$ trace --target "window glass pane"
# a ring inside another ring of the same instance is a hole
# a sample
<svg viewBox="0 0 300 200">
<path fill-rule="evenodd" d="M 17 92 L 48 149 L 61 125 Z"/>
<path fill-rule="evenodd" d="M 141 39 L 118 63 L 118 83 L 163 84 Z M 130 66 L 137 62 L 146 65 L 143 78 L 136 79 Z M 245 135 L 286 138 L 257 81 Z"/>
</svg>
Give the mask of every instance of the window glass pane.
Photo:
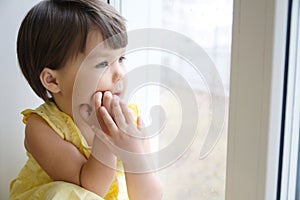
<svg viewBox="0 0 300 200">
<path fill-rule="evenodd" d="M 300 147 L 299 143 L 300 117 L 300 51 L 300 39 L 299 35 L 300 31 L 299 5 L 299 0 L 297 0 L 292 2 L 291 13 L 290 30 L 289 53 L 289 58 L 287 87 L 286 106 L 285 120 L 284 143 L 284 148 L 282 169 L 281 190 L 281 199 L 300 199 L 300 193 L 299 189 L 300 185 Z"/>
<path fill-rule="evenodd" d="M 158 172 L 164 186 L 164 199 L 225 199 L 225 181 L 227 137 L 227 111 L 229 92 L 231 45 L 232 13 L 233 0 L 193 0 L 189 1 L 171 0 L 133 0 L 129 1 L 121 1 L 120 11 L 127 21 L 129 32 L 142 28 L 153 28 L 171 31 L 169 37 L 159 43 L 163 47 L 154 49 L 141 49 L 130 52 L 127 56 L 128 71 L 144 66 L 149 66 L 141 76 L 149 81 L 155 65 L 161 66 L 161 70 L 157 74 L 162 84 L 147 84 L 132 93 L 131 101 L 138 102 L 141 114 L 149 125 L 155 116 L 149 114 L 152 107 L 158 104 L 164 108 L 166 120 L 164 125 L 160 130 L 158 136 L 151 138 L 153 151 L 160 152 L 172 145 L 174 145 L 183 122 L 185 120 L 182 116 L 186 109 L 194 108 L 193 101 L 182 102 L 179 95 L 188 96 L 190 87 L 195 97 L 197 116 L 187 115 L 189 121 L 197 120 L 197 129 L 191 141 L 191 145 L 187 145 L 184 151 L 180 152 L 177 159 L 167 165 L 162 165 Z M 172 37 L 181 39 L 172 41 L 178 46 L 177 52 L 168 51 L 163 44 L 167 43 Z M 207 62 L 201 64 L 213 64 L 209 68 L 194 66 L 196 60 L 201 56 L 206 57 Z M 189 55 L 179 50 L 182 45 L 183 48 L 195 43 L 197 48 L 190 47 Z M 171 75 L 173 71 L 178 73 L 183 82 Z M 216 113 L 215 107 L 221 107 L 225 106 L 221 113 Z M 212 141 L 208 141 L 210 132 L 215 132 Z M 158 158 L 157 163 L 161 162 L 166 157 Z M 221 119 L 223 116 L 225 119 L 214 122 L 214 118 Z M 157 129 L 162 124 L 157 123 Z M 171 86 L 165 88 L 163 85 Z M 187 137 L 191 134 L 187 132 Z M 209 71 L 204 72 L 205 68 Z M 166 66 L 167 70 L 162 67 Z"/>
<path fill-rule="evenodd" d="M 294 67 L 296 72 L 295 75 L 295 80 L 294 107 L 294 111 L 293 130 L 293 134 L 296 135 L 298 140 L 295 142 L 298 142 L 298 153 L 297 151 L 298 156 L 297 167 L 296 171 L 297 169 L 296 191 L 296 195 L 295 199 L 300 199 L 300 145 L 299 141 L 300 129 L 300 66 L 300 35 L 299 37 L 300 29 L 300 20 L 299 9 L 300 1 L 298 0 L 299 1 L 294 1 L 294 5 L 296 12 L 295 17 L 295 21 L 294 25 L 296 30 L 295 33 L 296 37 L 295 42 L 297 45 L 295 52 L 295 63 Z"/>
</svg>

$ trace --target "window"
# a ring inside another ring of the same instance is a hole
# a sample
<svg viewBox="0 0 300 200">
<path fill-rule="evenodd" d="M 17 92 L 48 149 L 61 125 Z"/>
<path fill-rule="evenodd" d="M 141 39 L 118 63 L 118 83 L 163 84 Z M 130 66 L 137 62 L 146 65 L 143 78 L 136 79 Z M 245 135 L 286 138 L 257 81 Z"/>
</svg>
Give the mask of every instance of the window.
<svg viewBox="0 0 300 200">
<path fill-rule="evenodd" d="M 169 147 L 173 150 L 170 154 L 180 149 L 172 160 L 166 163 L 160 160 L 167 157 L 158 158 L 158 172 L 164 186 L 164 199 L 225 199 L 226 150 L 227 146 L 227 116 L 229 92 L 231 45 L 232 15 L 233 1 L 229 0 L 182 1 L 178 0 L 166 1 L 154 0 L 132 0 L 130 1 L 110 1 L 121 13 L 127 21 L 129 35 L 135 35 L 129 43 L 129 52 L 127 56 L 127 62 L 130 78 L 134 70 L 144 68 L 143 74 L 135 75 L 144 79 L 138 89 L 132 92 L 130 101 L 138 102 L 142 116 L 152 123 L 159 115 L 151 114 L 151 107 L 158 105 L 165 111 L 161 113 L 166 117 L 164 126 L 160 130 L 159 135 L 150 140 L 154 149 L 153 153 L 167 151 Z M 179 136 L 186 119 L 189 127 L 196 123 L 197 130 L 187 129 L 185 133 L 187 138 L 192 134 L 191 140 L 185 143 L 184 138 Z M 143 48 L 132 49 L 130 42 L 135 43 L 136 39 L 145 41 Z M 186 146 L 172 149 L 172 145 L 182 145 L 175 140 L 181 140 Z M 144 37 L 140 36 L 136 32 L 147 35 Z M 155 127 L 159 128 L 161 124 L 157 123 Z M 153 75 L 157 83 L 149 81 L 154 79 Z M 160 69 L 154 72 L 155 66 Z"/>
<path fill-rule="evenodd" d="M 128 21 L 129 29 L 153 27 L 176 31 L 198 43 L 208 54 L 218 70 L 225 87 L 225 96 L 229 101 L 228 135 L 225 128 L 217 144 L 208 156 L 200 161 L 198 150 L 195 155 L 187 152 L 176 162 L 162 170 L 160 174 L 164 183 L 172 183 L 164 187 L 168 190 L 165 199 L 208 199 L 247 200 L 299 198 L 299 145 L 298 141 L 299 127 L 299 53 L 299 21 L 297 21 L 299 10 L 299 1 L 293 1 L 293 14 L 290 40 L 289 81 L 285 106 L 283 99 L 285 88 L 284 82 L 285 74 L 286 44 L 289 10 L 289 1 L 273 0 L 230 1 L 224 0 L 202 1 L 154 0 L 132 0 L 128 1 L 116 0 L 110 0 L 111 4 L 121 11 Z M 4 66 L 0 67 L 1 85 L 1 90 L 4 95 L 1 99 L 1 111 L 6 114 L 1 118 L 2 124 L 0 134 L 1 138 L 0 173 L 1 180 L 0 193 L 1 199 L 8 199 L 8 183 L 14 178 L 25 161 L 23 141 L 24 134 L 19 112 L 24 108 L 35 107 L 41 103 L 31 91 L 18 69 L 15 52 L 15 36 L 20 23 L 25 14 L 38 0 L 22 1 L 0 1 L 1 18 L 3 29 L 1 40 L 1 51 L 4 56 L 1 60 Z M 191 66 L 187 63 L 166 51 L 164 56 L 153 50 L 141 52 L 137 59 L 132 61 L 129 54 L 128 62 L 135 62 L 137 67 L 144 59 L 151 59 L 152 63 L 170 65 L 175 62 L 180 62 L 187 67 Z M 195 90 L 199 82 L 204 86 L 196 89 L 207 91 L 205 84 L 189 71 L 180 71 L 185 76 L 194 77 L 188 80 Z M 284 109 L 291 120 L 286 120 L 286 131 L 290 128 L 290 134 L 285 133 L 282 141 L 282 114 Z M 146 118 L 150 113 L 146 110 L 161 99 L 149 99 L 144 108 L 140 108 Z M 146 94 L 139 94 L 144 98 L 147 94 L 160 94 L 159 87 L 148 87 Z M 279 167 L 281 150 L 279 146 L 283 140 L 282 172 Z M 151 144 L 159 150 L 164 143 L 157 140 Z M 231 28 L 232 4 L 234 4 L 233 12 L 232 51 L 231 47 Z M 206 109 L 209 104 L 202 101 L 201 108 Z M 198 141 L 199 146 L 192 144 L 191 151 L 195 145 L 197 150 L 202 143 Z M 197 21 L 197 13 L 204 20 Z M 203 91 L 201 99 L 208 99 Z M 8 154 L 4 154 L 8 149 L 15 149 Z M 219 167 L 217 171 L 210 170 L 215 166 Z M 221 161 L 217 164 L 213 164 L 219 157 Z M 202 124 L 207 126 L 208 122 L 203 120 Z M 138 94 L 131 100 L 139 99 Z M 15 77 L 20 74 L 15 80 L 7 77 Z M 218 26 L 213 25 L 210 20 L 214 21 Z M 171 101 L 176 105 L 176 98 Z M 181 175 L 176 174 L 176 167 Z M 185 168 L 190 164 L 192 168 Z M 188 177 L 192 173 L 196 176 Z M 201 140 L 205 137 L 204 131 Z M 216 42 L 213 46 L 211 42 Z"/>
<path fill-rule="evenodd" d="M 231 79 L 229 114 L 227 163 L 226 184 L 226 199 L 230 200 L 241 199 L 245 200 L 262 199 L 279 199 L 280 189 L 278 185 L 280 170 L 279 172 L 280 145 L 282 129 L 282 113 L 284 101 L 285 79 L 286 44 L 288 21 L 288 1 L 272 0 L 260 0 L 250 1 L 234 0 L 234 7 L 233 33 L 232 52 Z"/>
<path fill-rule="evenodd" d="M 226 181 L 225 173 L 221 172 L 224 176 L 219 179 L 223 189 L 217 191 L 210 185 L 209 178 L 204 178 L 199 185 L 200 178 L 195 176 L 189 178 L 189 182 L 181 187 L 173 182 L 166 186 L 168 190 L 166 198 L 171 197 L 173 191 L 180 193 L 176 198 L 207 199 L 242 199 L 246 200 L 261 199 L 276 199 L 280 193 L 278 186 L 280 179 L 280 146 L 282 130 L 282 111 L 284 107 L 284 102 L 286 45 L 288 16 L 288 2 L 276 0 L 260 0 L 248 1 L 234 0 L 234 16 L 233 23 L 230 80 L 229 114 L 228 127 L 228 144 L 222 143 L 229 148 L 221 148 L 225 159 L 227 155 L 227 163 L 223 162 L 224 168 L 218 169 L 218 173 L 226 168 Z M 114 1 L 128 20 L 129 27 L 135 28 L 142 27 L 162 27 L 172 29 L 191 37 L 188 27 L 190 22 L 198 18 L 186 19 L 185 14 L 191 12 L 195 12 L 200 10 L 204 13 L 212 7 L 198 7 L 192 4 L 206 1 L 190 1 L 184 5 L 180 6 L 181 2 L 173 1 L 151 1 L 118 3 Z M 166 172 L 163 180 L 174 178 L 181 181 L 183 176 L 178 176 L 179 170 L 173 174 Z M 221 144 L 222 138 L 215 148 L 203 163 L 214 163 L 209 160 Z M 199 173 L 212 172 L 207 164 L 207 170 L 203 170 L 198 166 L 192 169 Z M 207 52 L 218 67 L 217 58 L 206 48 Z M 201 34 L 195 31 L 200 34 L 196 36 L 196 42 L 200 42 Z M 165 19 L 166 13 L 172 13 L 171 17 Z M 199 23 L 193 23 L 193 28 L 199 27 Z M 207 20 L 206 28 L 213 24 Z M 156 10 L 156 14 L 149 15 L 152 10 Z M 226 89 L 226 82 L 223 76 L 221 75 Z M 185 21 L 177 27 L 178 21 Z M 227 74 L 222 72 L 221 68 L 217 68 L 221 74 Z M 173 165 L 182 162 L 183 157 Z M 220 176 L 212 174 L 213 179 Z M 172 171 L 172 167 L 164 169 Z M 130 12 L 125 10 L 135 8 Z M 174 27 L 170 25 L 173 19 Z M 221 1 L 220 5 L 228 1 Z M 227 16 L 231 16 L 230 9 Z M 186 166 L 181 165 L 184 171 Z M 211 186 L 203 188 L 206 184 Z M 227 9 L 223 4 L 222 9 Z M 191 157 L 186 156 L 186 161 Z M 185 170 L 184 175 L 189 174 Z M 178 19 L 178 15 L 183 17 Z M 195 166 L 195 163 L 189 164 Z M 191 9 L 183 9 L 189 7 Z M 205 18 L 202 14 L 201 18 Z"/>
<path fill-rule="evenodd" d="M 300 110 L 299 104 L 300 100 L 300 84 L 299 80 L 300 76 L 299 66 L 300 54 L 299 29 L 300 31 L 299 16 L 299 1 L 293 1 L 290 6 L 291 6 L 290 11 L 291 19 L 289 22 L 290 29 L 289 46 L 289 53 L 287 71 L 287 84 L 286 99 L 285 114 L 284 139 L 282 143 L 283 147 L 282 163 L 281 188 L 281 193 L 280 195 L 281 199 L 300 199 L 299 187 L 300 189 L 300 156 L 299 133 L 300 116 L 299 118 Z"/>
</svg>

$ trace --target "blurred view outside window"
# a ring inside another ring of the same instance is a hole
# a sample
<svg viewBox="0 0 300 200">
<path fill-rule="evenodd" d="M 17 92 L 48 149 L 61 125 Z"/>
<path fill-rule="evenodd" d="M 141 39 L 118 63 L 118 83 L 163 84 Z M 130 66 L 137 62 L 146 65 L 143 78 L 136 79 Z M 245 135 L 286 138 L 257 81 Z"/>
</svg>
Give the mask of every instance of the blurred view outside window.
<svg viewBox="0 0 300 200">
<path fill-rule="evenodd" d="M 153 49 L 136 51 L 127 55 L 127 63 L 129 70 L 144 65 L 149 65 L 149 71 L 152 64 L 170 67 L 184 78 L 193 90 L 196 97 L 199 116 L 194 116 L 198 121 L 198 128 L 193 141 L 180 156 L 177 160 L 157 171 L 164 185 L 164 199 L 203 199 L 216 200 L 225 199 L 227 131 L 227 116 L 229 92 L 230 74 L 231 40 L 233 9 L 233 0 L 191 0 L 187 1 L 175 0 L 132 0 L 118 2 L 116 6 L 127 21 L 128 31 L 144 28 L 160 28 L 176 32 L 197 43 L 207 54 L 216 68 L 222 81 L 225 92 L 220 93 L 218 88 L 212 88 L 208 89 L 207 84 L 214 85 L 218 75 L 212 74 L 203 78 L 195 70 L 188 61 L 179 56 L 162 49 Z M 159 104 L 164 108 L 167 120 L 159 135 L 151 140 L 152 147 L 157 151 L 172 144 L 183 120 L 180 116 L 184 107 L 170 88 L 165 88 L 154 84 L 142 87 L 146 90 L 136 91 L 130 100 L 138 102 L 141 114 L 147 123 L 151 123 L 150 108 L 154 105 Z M 211 98 L 212 94 L 216 97 L 220 96 L 220 101 L 226 105 L 226 115 L 223 128 L 213 149 L 204 157 L 199 157 L 200 151 L 211 124 L 211 113 L 212 109 Z M 158 75 L 162 81 L 175 87 L 184 94 L 186 90 L 178 80 L 170 79 L 168 73 L 162 72 Z M 196 56 L 198 52 L 190 52 Z M 147 78 L 147 71 L 144 76 Z"/>
</svg>

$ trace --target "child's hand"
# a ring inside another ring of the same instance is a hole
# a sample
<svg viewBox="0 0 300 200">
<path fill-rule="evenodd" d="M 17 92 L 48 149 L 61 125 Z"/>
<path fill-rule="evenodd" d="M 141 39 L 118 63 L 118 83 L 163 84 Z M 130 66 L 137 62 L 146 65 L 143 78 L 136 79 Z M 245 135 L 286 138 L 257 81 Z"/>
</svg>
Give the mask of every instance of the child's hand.
<svg viewBox="0 0 300 200">
<path fill-rule="evenodd" d="M 104 123 L 108 131 L 109 132 L 96 131 L 96 139 L 98 136 L 123 163 L 125 172 L 127 189 L 128 193 L 130 199 L 142 199 L 146 197 L 150 199 L 161 199 L 162 195 L 162 186 L 157 176 L 150 172 L 154 169 L 154 163 L 152 162 L 151 155 L 147 154 L 144 149 L 144 139 L 142 138 L 144 135 L 144 125 L 140 117 L 137 119 L 137 128 L 134 123 L 134 119 L 127 106 L 120 100 L 118 96 L 113 96 L 107 111 L 106 106 L 101 106 L 101 104 L 96 104 L 96 115 L 99 122 Z"/>
<path fill-rule="evenodd" d="M 103 120 L 101 119 L 98 120 L 96 116 L 95 109 L 101 106 L 104 106 L 108 111 L 111 116 L 111 109 L 112 93 L 109 91 L 107 91 L 103 93 L 101 92 L 96 92 L 94 96 L 94 100 L 93 104 L 94 104 L 95 107 L 89 104 L 81 104 L 80 107 L 79 112 L 82 119 L 90 126 L 95 126 L 99 128 L 101 127 L 102 131 L 107 132 L 108 132 L 107 128 Z M 100 127 L 99 125 L 100 122 Z"/>
<path fill-rule="evenodd" d="M 105 124 L 102 119 L 97 119 L 95 111 L 95 108 L 96 107 L 105 106 L 111 116 L 111 108 L 110 110 L 112 98 L 112 93 L 109 91 L 107 91 L 103 93 L 101 92 L 96 92 L 96 94 L 94 96 L 94 100 L 93 104 L 94 104 L 95 107 L 89 104 L 81 104 L 80 106 L 79 113 L 82 119 L 90 126 L 95 126 L 99 128 L 101 127 L 102 131 L 107 132 L 108 132 L 107 128 Z M 100 122 L 100 127 L 99 125 Z"/>
<path fill-rule="evenodd" d="M 118 157 L 123 162 L 125 170 L 128 172 L 145 172 L 149 171 L 153 168 L 153 164 L 152 160 L 149 156 L 150 148 L 149 141 L 143 138 L 145 135 L 145 129 L 144 124 L 140 117 L 138 117 L 137 122 L 137 126 L 135 125 L 133 116 L 131 112 L 125 104 L 120 100 L 118 96 L 112 96 L 106 99 L 101 106 L 99 98 L 102 96 L 95 95 L 96 103 L 96 115 L 98 120 L 101 125 L 101 129 L 97 129 L 94 125 L 93 129 L 96 134 L 96 138 L 97 138 L 106 144 L 106 145 L 114 155 Z M 107 132 L 100 131 L 103 130 L 102 125 L 106 126 Z M 110 102 L 104 103 L 107 99 Z"/>
<path fill-rule="evenodd" d="M 143 124 L 141 120 L 138 120 L 138 127 L 135 126 L 133 117 L 131 113 L 127 107 L 124 103 L 120 101 L 119 97 L 114 96 L 107 105 L 102 106 L 96 101 L 96 115 L 103 131 L 103 124 L 108 130 L 102 135 L 97 134 L 108 142 L 108 144 L 112 150 L 118 157 L 122 157 L 121 152 L 123 151 L 137 153 L 144 153 L 144 141 L 142 138 L 143 134 L 142 130 L 143 128 Z M 125 158 L 120 158 L 124 161 Z M 100 97 L 96 96 L 96 99 Z"/>
<path fill-rule="evenodd" d="M 95 108 L 97 111 L 99 107 L 103 106 L 108 110 L 109 114 L 111 114 L 111 110 L 112 94 L 110 91 L 107 91 L 103 93 L 99 92 L 97 92 L 94 96 L 95 104 Z M 106 133 L 108 133 L 108 131 L 107 127 L 102 118 L 96 118 L 96 115 L 95 117 L 100 125 L 102 131 Z M 96 127 L 98 127 L 97 125 Z"/>
</svg>

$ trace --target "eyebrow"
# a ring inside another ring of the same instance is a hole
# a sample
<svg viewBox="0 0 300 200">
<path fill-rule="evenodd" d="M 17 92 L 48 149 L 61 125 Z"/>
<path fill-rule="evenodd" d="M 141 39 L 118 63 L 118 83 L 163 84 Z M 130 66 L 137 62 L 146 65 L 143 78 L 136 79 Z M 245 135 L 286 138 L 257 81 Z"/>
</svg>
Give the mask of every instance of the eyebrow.
<svg viewBox="0 0 300 200">
<path fill-rule="evenodd" d="M 103 62 L 106 62 L 111 63 L 112 60 L 114 62 L 121 57 L 124 57 L 126 53 L 125 49 L 122 50 L 118 49 L 110 49 L 106 51 L 102 51 L 100 52 L 96 50 L 85 57 L 91 60 L 96 60 L 97 62 L 96 66 L 95 64 L 94 67 L 95 67 L 99 64 Z M 99 61 L 100 59 L 100 63 Z M 104 52 L 106 53 L 103 53 Z M 118 53 L 115 53 L 116 52 Z"/>
</svg>

